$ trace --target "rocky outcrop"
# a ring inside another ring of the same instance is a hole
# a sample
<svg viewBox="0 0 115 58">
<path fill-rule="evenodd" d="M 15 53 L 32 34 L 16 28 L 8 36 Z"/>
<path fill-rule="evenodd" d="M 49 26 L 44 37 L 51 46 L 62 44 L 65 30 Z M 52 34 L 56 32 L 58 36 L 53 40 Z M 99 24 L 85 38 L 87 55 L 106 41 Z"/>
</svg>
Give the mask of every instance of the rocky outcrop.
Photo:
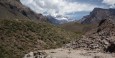
<svg viewBox="0 0 115 58">
<path fill-rule="evenodd" d="M 37 21 L 35 20 L 43 21 L 47 21 L 47 18 L 42 15 L 43 14 L 38 14 L 34 12 L 30 9 L 27 7 L 24 6 L 24 4 L 23 6 L 19 0 L 0 0 L 0 10 L 1 8 L 0 13 L 0 19 L 29 19 L 33 20 Z"/>
<path fill-rule="evenodd" d="M 115 52 L 115 26 L 114 22 L 110 19 L 103 19 L 105 20 L 101 20 L 101 21 L 96 29 L 94 29 L 88 32 L 83 36 L 82 37 L 81 39 L 77 40 L 77 41 L 70 44 L 71 47 L 74 48 L 87 48 L 93 50 L 108 51 L 109 52 Z M 111 50 L 112 48 L 112 51 Z"/>
<path fill-rule="evenodd" d="M 110 18 L 115 21 L 114 18 L 115 20 L 115 9 L 104 9 L 100 8 L 96 8 L 87 16 L 85 16 L 81 19 L 84 20 L 80 23 L 85 24 L 97 24 L 102 20 L 108 18 Z"/>
</svg>

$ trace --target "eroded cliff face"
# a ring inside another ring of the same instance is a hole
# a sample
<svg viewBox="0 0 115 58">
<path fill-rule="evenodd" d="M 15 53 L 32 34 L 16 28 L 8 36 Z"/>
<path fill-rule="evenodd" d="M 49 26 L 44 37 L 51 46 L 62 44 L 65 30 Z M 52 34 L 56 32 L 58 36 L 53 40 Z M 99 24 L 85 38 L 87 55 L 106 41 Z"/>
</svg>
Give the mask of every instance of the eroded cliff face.
<svg viewBox="0 0 115 58">
<path fill-rule="evenodd" d="M 3 19 L 29 19 L 33 20 L 37 21 L 35 20 L 40 21 L 47 21 L 47 18 L 41 14 L 38 14 L 32 11 L 32 10 L 25 6 L 21 4 L 22 3 L 18 0 L 0 0 L 0 10 L 1 8 L 0 13 L 0 18 Z"/>
<path fill-rule="evenodd" d="M 89 15 L 84 17 L 83 19 L 85 20 L 80 23 L 85 24 L 97 24 L 102 20 L 108 18 L 110 19 L 110 17 L 112 21 L 113 19 L 115 22 L 114 18 L 115 20 L 115 9 L 105 9 L 99 8 L 95 8 Z"/>
</svg>

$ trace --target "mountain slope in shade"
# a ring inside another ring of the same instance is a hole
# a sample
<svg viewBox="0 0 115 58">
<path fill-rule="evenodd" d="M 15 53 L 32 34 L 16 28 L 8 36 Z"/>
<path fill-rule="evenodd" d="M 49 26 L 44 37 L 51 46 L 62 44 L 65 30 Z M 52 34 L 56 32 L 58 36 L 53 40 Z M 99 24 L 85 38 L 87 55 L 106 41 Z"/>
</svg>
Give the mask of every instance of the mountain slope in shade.
<svg viewBox="0 0 115 58">
<path fill-rule="evenodd" d="M 47 16 L 49 22 L 55 25 L 58 25 L 59 23 L 59 21 L 53 17 L 49 15 L 50 16 Z"/>
<path fill-rule="evenodd" d="M 82 19 L 83 21 L 81 22 L 82 24 L 98 24 L 102 19 L 111 18 L 112 20 L 115 19 L 115 9 L 102 9 L 102 8 L 96 8 L 91 12 L 90 15 L 87 16 L 84 16 Z M 115 21 L 115 20 L 114 21 Z"/>
<path fill-rule="evenodd" d="M 0 18 L 3 19 L 27 19 L 36 20 L 43 21 L 47 21 L 46 17 L 45 17 L 41 14 L 37 14 L 32 11 L 28 8 L 21 4 L 22 3 L 18 0 L 0 0 Z"/>
</svg>

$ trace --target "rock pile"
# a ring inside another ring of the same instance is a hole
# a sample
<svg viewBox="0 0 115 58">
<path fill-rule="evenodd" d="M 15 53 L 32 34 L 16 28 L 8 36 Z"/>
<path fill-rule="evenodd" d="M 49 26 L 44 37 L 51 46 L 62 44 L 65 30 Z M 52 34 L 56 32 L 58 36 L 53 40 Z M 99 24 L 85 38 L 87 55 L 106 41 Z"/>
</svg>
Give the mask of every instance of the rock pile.
<svg viewBox="0 0 115 58">
<path fill-rule="evenodd" d="M 44 52 L 37 51 L 39 52 L 31 52 L 25 55 L 24 58 L 46 58 L 47 56 L 48 55 Z"/>
<path fill-rule="evenodd" d="M 102 24 L 99 24 L 98 28 L 97 26 L 97 29 L 92 30 L 86 33 L 86 35 L 82 36 L 82 38 L 76 41 L 71 43 L 70 46 L 73 48 L 87 48 L 91 50 L 97 50 L 110 52 L 115 52 L 115 25 L 112 21 L 107 19 L 108 20 L 103 21 L 105 22 L 99 22 Z M 112 51 L 111 50 L 112 48 Z"/>
</svg>

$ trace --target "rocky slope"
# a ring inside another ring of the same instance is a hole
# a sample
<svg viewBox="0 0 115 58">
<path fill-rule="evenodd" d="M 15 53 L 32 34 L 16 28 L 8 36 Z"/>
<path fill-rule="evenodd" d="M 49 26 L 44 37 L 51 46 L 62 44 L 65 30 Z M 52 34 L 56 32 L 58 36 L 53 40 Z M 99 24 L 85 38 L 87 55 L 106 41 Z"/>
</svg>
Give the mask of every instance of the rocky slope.
<svg viewBox="0 0 115 58">
<path fill-rule="evenodd" d="M 106 9 L 98 8 L 94 8 L 94 9 L 88 16 L 84 16 L 82 19 L 84 20 L 80 23 L 85 24 L 98 24 L 102 19 L 111 18 L 114 22 L 115 20 L 114 21 L 115 18 L 115 9 Z"/>
<path fill-rule="evenodd" d="M 92 30 L 88 32 L 80 39 L 75 42 L 74 42 L 69 45 L 73 48 L 87 48 L 93 50 L 97 50 L 111 52 L 115 52 L 115 23 L 111 20 L 113 19 L 104 19 L 99 22 L 101 23 L 99 23 L 97 28 Z"/>
<path fill-rule="evenodd" d="M 28 8 L 21 4 L 19 0 L 0 0 L 0 10 L 1 8 L 0 13 L 0 18 L 3 19 L 29 19 L 37 21 L 35 20 L 39 21 L 37 20 L 42 21 L 47 21 L 46 17 L 45 17 L 41 14 L 37 14 L 32 11 Z"/>
</svg>

